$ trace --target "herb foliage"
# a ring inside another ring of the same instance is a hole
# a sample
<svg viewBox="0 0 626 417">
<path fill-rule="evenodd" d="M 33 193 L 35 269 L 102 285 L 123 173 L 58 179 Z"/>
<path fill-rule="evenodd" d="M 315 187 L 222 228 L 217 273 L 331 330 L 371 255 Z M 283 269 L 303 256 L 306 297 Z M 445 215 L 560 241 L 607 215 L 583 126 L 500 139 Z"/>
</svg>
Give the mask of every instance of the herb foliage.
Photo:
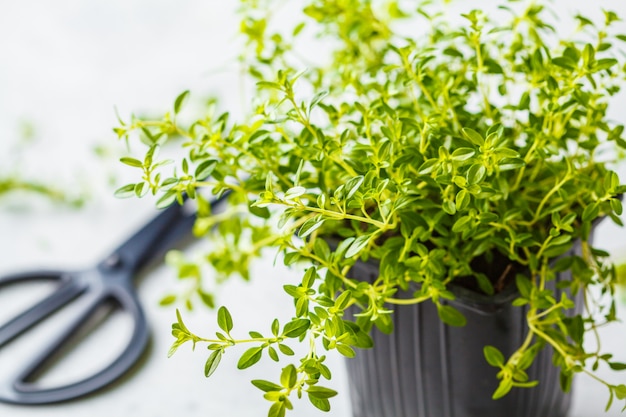
<svg viewBox="0 0 626 417">
<path fill-rule="evenodd" d="M 462 15 L 462 23 L 453 22 L 438 5 L 395 1 L 311 0 L 303 3 L 302 17 L 289 32 L 277 30 L 271 19 L 275 1 L 243 1 L 241 30 L 247 41 L 241 63 L 258 86 L 248 118 L 236 121 L 214 107 L 185 125 L 178 120 L 189 92 L 182 93 L 162 120 L 131 118 L 114 129 L 121 139 L 142 141 L 148 148 L 142 158 L 124 157 L 121 162 L 139 171 L 139 181 L 119 188 L 117 196 L 158 195 L 158 207 L 182 201 L 184 193 L 199 201 L 196 235 L 217 235 L 223 246 L 205 258 L 223 277 L 237 272 L 247 278 L 249 262 L 268 248 L 277 248 L 287 266 L 307 264 L 301 279 L 283 288 L 294 303 L 294 317 L 287 323 L 272 322 L 269 333 L 252 331 L 242 339 L 226 306 L 218 308 L 218 330 L 213 338 L 201 337 L 186 327 L 179 311 L 173 327 L 174 343 L 171 354 L 183 343 L 206 344 L 210 352 L 204 374 L 213 375 L 225 350 L 246 345 L 237 367 L 244 370 L 265 357 L 290 360 L 277 381 L 252 380 L 270 403 L 269 417 L 282 416 L 293 407 L 292 398 L 304 395 L 320 410 L 329 410 L 334 391 L 322 385 L 332 374 L 325 364 L 326 352 L 335 350 L 347 357 L 354 357 L 355 349 L 372 347 L 368 332 L 374 325 L 385 332 L 393 331 L 390 315 L 404 304 L 427 302 L 436 304 L 441 319 L 451 326 L 463 326 L 466 318 L 446 302 L 454 297 L 449 286 L 469 276 L 481 293 L 494 294 L 504 285 L 516 285 L 519 293 L 514 306 L 528 305 L 528 337 L 514 354 L 507 358 L 493 346 L 484 347 L 486 361 L 500 370 L 494 399 L 506 395 L 512 388 L 536 386 L 525 372 L 538 350 L 550 344 L 566 391 L 575 373 L 586 373 L 606 385 L 609 395 L 607 410 L 615 399 L 626 400 L 626 386 L 601 380 L 595 372 L 602 363 L 617 371 L 626 368 L 602 350 L 597 328 L 616 320 L 615 271 L 606 252 L 592 246 L 590 237 L 594 222 L 606 216 L 621 225 L 623 186 L 611 164 L 617 149 L 625 149 L 624 126 L 607 117 L 611 97 L 620 91 L 624 78 L 624 60 L 619 47 L 626 36 L 615 32 L 619 16 L 607 10 L 601 23 L 580 15 L 572 17 L 578 29 L 572 36 L 559 34 L 555 15 L 541 2 L 501 2 L 497 17 L 476 9 Z M 558 297 L 545 286 L 560 271 L 571 271 L 573 279 L 566 285 L 573 294 L 583 291 L 588 312 L 571 318 L 572 297 Z M 473 260 L 503 259 L 519 271 L 504 282 L 475 269 Z M 180 277 L 195 277 L 198 293 L 207 305 L 215 302 L 202 288 L 201 265 L 177 257 Z M 370 284 L 350 275 L 350 269 L 357 261 L 378 261 L 380 276 Z M 311 63 L 305 40 L 312 35 L 332 49 L 327 64 Z M 206 195 L 230 192 L 228 210 L 213 216 Z M 157 150 L 171 141 L 186 152 L 175 162 L 157 159 Z M 307 354 L 294 360 L 290 340 L 308 344 Z M 354 322 L 343 314 L 352 305 L 362 310 Z M 576 241 L 582 241 L 582 255 L 566 255 Z M 397 298 L 397 292 L 406 290 L 418 284 L 411 298 Z M 596 338 L 596 349 L 585 348 L 585 337 Z M 172 295 L 163 304 L 176 301 Z"/>
</svg>

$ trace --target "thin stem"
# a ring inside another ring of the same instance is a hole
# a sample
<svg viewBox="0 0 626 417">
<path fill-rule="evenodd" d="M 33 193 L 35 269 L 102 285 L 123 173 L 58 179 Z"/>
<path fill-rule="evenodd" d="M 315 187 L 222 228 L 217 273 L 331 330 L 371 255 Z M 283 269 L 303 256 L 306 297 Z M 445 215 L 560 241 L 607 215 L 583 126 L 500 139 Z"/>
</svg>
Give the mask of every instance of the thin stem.
<svg viewBox="0 0 626 417">
<path fill-rule="evenodd" d="M 391 304 L 400 305 L 411 305 L 420 303 L 428 300 L 432 298 L 430 295 L 428 296 L 424 296 L 413 298 L 408 299 L 390 298 L 386 298 L 385 301 Z"/>
<path fill-rule="evenodd" d="M 538 221 L 541 216 L 543 208 L 547 203 L 552 195 L 556 192 L 567 182 L 571 179 L 571 175 L 569 170 L 564 177 L 547 193 L 541 201 L 538 207 L 532 220 L 531 225 Z"/>
</svg>

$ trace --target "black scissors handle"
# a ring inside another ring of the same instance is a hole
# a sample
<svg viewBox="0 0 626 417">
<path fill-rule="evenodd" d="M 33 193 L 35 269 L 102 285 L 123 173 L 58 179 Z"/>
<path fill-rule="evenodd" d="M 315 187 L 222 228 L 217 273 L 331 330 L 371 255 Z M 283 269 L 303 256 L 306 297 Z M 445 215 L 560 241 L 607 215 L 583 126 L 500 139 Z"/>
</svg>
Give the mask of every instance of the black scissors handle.
<svg viewBox="0 0 626 417">
<path fill-rule="evenodd" d="M 14 375 L 6 376 L 0 371 L 0 401 L 19 404 L 40 404 L 60 402 L 86 395 L 107 385 L 119 378 L 135 364 L 147 346 L 149 335 L 145 315 L 135 292 L 133 280 L 137 272 L 156 256 L 162 254 L 183 237 L 190 234 L 195 220 L 195 213 L 180 205 L 173 205 L 163 211 L 92 269 L 77 272 L 47 271 L 17 274 L 0 278 L 0 287 L 36 280 L 51 280 L 59 282 L 56 291 L 37 304 L 29 308 L 10 321 L 0 326 L 0 349 L 58 310 L 73 302 L 80 302 L 80 309 L 73 319 L 51 343 L 39 343 L 42 347 L 35 357 L 28 360 L 26 365 Z M 54 356 L 90 318 L 100 306 L 106 303 L 113 303 L 132 318 L 133 326 L 132 335 L 122 353 L 109 365 L 94 375 L 79 381 L 51 388 L 42 388 L 32 381 L 34 376 L 47 365 Z M 222 196 L 211 203 L 213 205 L 226 196 Z"/>
<path fill-rule="evenodd" d="M 38 304 L 24 312 L 0 329 L 0 346 L 19 336 L 26 330 L 75 299 L 80 298 L 80 305 L 74 319 L 59 332 L 58 336 L 49 343 L 40 344 L 42 348 L 22 369 L 7 379 L 0 378 L 0 400 L 11 403 L 22 404 L 43 404 L 63 401 L 85 395 L 105 386 L 122 376 L 139 358 L 143 352 L 149 339 L 149 334 L 145 316 L 133 289 L 128 287 L 129 281 L 125 277 L 106 274 L 94 270 L 68 274 L 57 274 L 64 282 L 58 290 Z M 131 318 L 133 325 L 132 334 L 125 348 L 112 363 L 94 375 L 65 385 L 49 388 L 38 387 L 31 379 L 63 348 L 98 309 L 101 305 L 114 302 Z"/>
</svg>

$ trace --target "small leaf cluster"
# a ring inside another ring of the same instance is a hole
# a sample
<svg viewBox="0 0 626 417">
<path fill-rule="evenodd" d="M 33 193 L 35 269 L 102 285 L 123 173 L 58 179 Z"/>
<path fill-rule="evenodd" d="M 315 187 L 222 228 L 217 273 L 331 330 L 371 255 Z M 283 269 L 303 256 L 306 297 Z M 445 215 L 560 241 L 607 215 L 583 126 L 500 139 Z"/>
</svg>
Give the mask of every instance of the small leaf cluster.
<svg viewBox="0 0 626 417">
<path fill-rule="evenodd" d="M 225 349 L 249 343 L 237 365 L 244 370 L 266 356 L 278 361 L 292 355 L 285 342 L 292 338 L 308 346 L 307 354 L 283 368 L 278 381 L 253 381 L 271 403 L 270 416 L 281 416 L 293 406 L 290 395 L 306 395 L 315 406 L 326 411 L 334 391 L 318 386 L 319 379 L 331 379 L 323 359 L 330 350 L 350 357 L 371 346 L 370 329 L 393 332 L 392 311 L 407 304 L 433 302 L 443 323 L 462 327 L 467 319 L 449 303 L 459 285 L 490 296 L 513 286 L 519 294 L 512 305 L 526 309 L 527 337 L 509 358 L 491 346 L 485 347 L 485 360 L 500 370 L 496 399 L 513 389 L 533 387 L 526 372 L 539 350 L 550 345 L 566 391 L 575 373 L 586 372 L 607 386 L 610 398 L 624 399 L 624 387 L 600 379 L 595 372 L 601 362 L 618 371 L 624 366 L 602 350 L 597 328 L 617 319 L 615 301 L 616 273 L 607 253 L 591 245 L 594 226 L 605 217 L 621 225 L 623 185 L 614 169 L 613 158 L 625 149 L 624 126 L 607 117 L 611 99 L 623 86 L 625 64 L 620 48 L 626 36 L 616 32 L 620 18 L 608 10 L 600 23 L 579 15 L 572 17 L 579 30 L 572 35 L 562 35 L 548 7 L 536 2 L 500 2 L 498 16 L 477 9 L 462 14 L 463 24 L 451 23 L 443 10 L 431 3 L 413 5 L 391 0 L 308 0 L 302 5 L 302 15 L 286 33 L 271 20 L 274 2 L 243 1 L 241 35 L 247 40 L 240 62 L 257 87 L 246 119 L 234 121 L 214 103 L 189 124 L 178 121 L 189 93 L 183 92 L 160 121 L 132 117 L 114 130 L 127 142 L 138 139 L 148 147 L 142 157 L 126 157 L 120 161 L 138 171 L 140 179 L 119 189 L 118 196 L 156 195 L 160 207 L 188 198 L 199 201 L 195 235 L 219 238 L 223 243 L 205 257 L 221 277 L 237 273 L 247 278 L 248 262 L 272 247 L 286 265 L 303 273 L 281 294 L 293 302 L 293 318 L 282 327 L 275 319 L 268 335 L 251 331 L 247 340 L 231 337 L 232 319 L 224 306 L 218 310 L 218 332 L 213 340 L 191 334 L 179 317 L 173 328 L 176 347 L 187 341 L 209 345 L 206 375 L 213 374 Z M 309 34 L 331 49 L 326 60 L 315 62 L 304 56 Z M 359 261 L 378 264 L 377 277 L 359 277 L 354 268 Z M 228 208 L 212 214 L 207 195 L 228 195 Z M 169 145 L 185 152 L 174 161 L 157 159 L 158 150 Z M 588 313 L 574 314 L 574 298 L 581 293 Z M 551 287 L 559 273 L 571 274 L 572 279 Z M 591 334 L 598 343 L 591 349 L 583 341 Z"/>
<path fill-rule="evenodd" d="M 257 331 L 250 331 L 247 339 L 236 339 L 231 335 L 234 326 L 232 317 L 227 308 L 222 306 L 217 312 L 217 324 L 220 330 L 214 339 L 202 338 L 192 333 L 185 325 L 179 312 L 177 310 L 177 322 L 172 325 L 172 335 L 177 339 L 170 351 L 170 357 L 183 343 L 190 342 L 195 346 L 199 342 L 207 343 L 207 347 L 210 352 L 205 365 L 205 376 L 209 377 L 215 372 L 227 348 L 242 344 L 254 345 L 243 352 L 237 363 L 237 368 L 241 370 L 248 368 L 260 361 L 265 354 L 278 363 L 280 356 L 290 357 L 296 353 L 285 342 L 290 339 L 302 339 L 313 325 L 310 320 L 303 318 L 294 318 L 283 326 L 275 318 L 271 325 L 271 335 L 267 337 Z M 277 383 L 265 380 L 253 380 L 252 384 L 265 393 L 263 397 L 272 403 L 268 416 L 284 416 L 287 409 L 294 409 L 289 397 L 294 391 L 299 399 L 305 393 L 312 404 L 319 409 L 325 411 L 331 410 L 328 399 L 336 395 L 336 391 L 318 384 L 321 378 L 331 380 L 331 371 L 324 363 L 326 357 L 310 352 L 297 367 L 293 363 L 283 368 Z"/>
</svg>

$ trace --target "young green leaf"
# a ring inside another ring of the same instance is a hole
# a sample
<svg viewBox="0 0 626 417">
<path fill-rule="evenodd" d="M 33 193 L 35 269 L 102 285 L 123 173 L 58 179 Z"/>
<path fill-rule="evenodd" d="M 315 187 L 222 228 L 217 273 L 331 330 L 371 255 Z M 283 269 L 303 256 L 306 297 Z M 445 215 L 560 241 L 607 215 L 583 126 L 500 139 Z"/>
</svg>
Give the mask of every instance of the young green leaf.
<svg viewBox="0 0 626 417">
<path fill-rule="evenodd" d="M 373 235 L 363 235 L 358 237 L 357 237 L 347 250 L 345 256 L 347 258 L 351 258 L 356 255 L 368 245 Z"/>
<path fill-rule="evenodd" d="M 195 178 L 201 180 L 205 180 L 210 176 L 217 165 L 217 161 L 213 160 L 208 160 L 201 163 L 196 169 L 194 174 Z"/>
<path fill-rule="evenodd" d="M 282 334 L 283 336 L 291 338 L 297 338 L 308 330 L 310 326 L 310 322 L 308 319 L 304 319 L 298 318 L 299 319 L 294 319 L 285 325 Z"/>
<path fill-rule="evenodd" d="M 143 168 L 144 166 L 142 162 L 134 158 L 128 157 L 123 157 L 119 160 L 124 164 L 132 167 L 136 167 Z"/>
<path fill-rule="evenodd" d="M 281 401 L 272 404 L 268 413 L 268 417 L 285 417 L 286 413 L 286 407 L 285 402 Z"/>
<path fill-rule="evenodd" d="M 294 365 L 290 364 L 282 370 L 280 378 L 282 386 L 285 388 L 290 389 L 294 387 L 297 381 L 297 375 L 298 377 L 297 371 Z"/>
<path fill-rule="evenodd" d="M 219 307 L 217 319 L 218 321 L 218 326 L 228 334 L 233 329 L 233 323 L 231 315 L 227 308 L 225 306 Z"/>
<path fill-rule="evenodd" d="M 316 216 L 306 221 L 302 226 L 298 232 L 298 234 L 302 239 L 308 236 L 323 225 L 324 219 L 318 216 Z"/>
<path fill-rule="evenodd" d="M 438 314 L 440 319 L 445 323 L 452 326 L 459 327 L 465 326 L 467 321 L 464 315 L 456 309 L 448 305 L 438 304 L 437 307 Z"/>
<path fill-rule="evenodd" d="M 210 377 L 215 371 L 220 363 L 223 352 L 221 349 L 213 351 L 207 360 L 205 364 L 205 377 Z"/>
<path fill-rule="evenodd" d="M 238 369 L 245 369 L 250 367 L 257 363 L 261 359 L 262 355 L 263 347 L 253 347 L 246 350 L 239 360 L 237 366 Z"/>
<path fill-rule="evenodd" d="M 349 358 L 353 358 L 356 356 L 356 352 L 349 345 L 340 343 L 336 345 L 336 348 L 339 353 L 345 357 Z"/>
<path fill-rule="evenodd" d="M 326 412 L 330 411 L 331 407 L 329 400 L 324 398 L 319 398 L 315 396 L 310 393 L 308 393 L 308 398 L 312 405 L 313 405 L 320 410 Z"/>
<path fill-rule="evenodd" d="M 135 190 L 136 184 L 128 184 L 126 185 L 121 187 L 116 190 L 114 194 L 116 198 L 129 198 L 135 196 Z"/>
<path fill-rule="evenodd" d="M 492 399 L 496 400 L 503 397 L 510 392 L 513 387 L 513 383 L 512 379 L 508 378 L 506 378 L 502 379 L 498 387 L 494 393 L 492 397 Z"/>
<path fill-rule="evenodd" d="M 311 386 L 306 390 L 309 395 L 319 399 L 328 399 L 333 397 L 337 395 L 336 391 L 329 388 L 313 385 L 315 386 Z"/>
<path fill-rule="evenodd" d="M 280 392 L 283 388 L 283 387 L 277 384 L 273 383 L 269 381 L 261 380 L 252 380 L 251 383 L 256 387 L 261 390 L 265 392 L 269 392 L 276 391 Z"/>
<path fill-rule="evenodd" d="M 485 140 L 484 139 L 479 133 L 474 130 L 470 128 L 464 128 L 460 131 L 462 131 L 464 137 L 472 143 L 478 146 L 480 146 L 484 145 Z"/>
<path fill-rule="evenodd" d="M 495 367 L 502 368 L 505 360 L 503 355 L 498 349 L 493 346 L 485 346 L 483 349 L 484 355 L 487 361 L 490 365 Z"/>
<path fill-rule="evenodd" d="M 175 99 L 174 106 L 174 114 L 178 114 L 181 110 L 182 106 L 189 95 L 190 94 L 189 90 L 185 90 Z"/>
</svg>

